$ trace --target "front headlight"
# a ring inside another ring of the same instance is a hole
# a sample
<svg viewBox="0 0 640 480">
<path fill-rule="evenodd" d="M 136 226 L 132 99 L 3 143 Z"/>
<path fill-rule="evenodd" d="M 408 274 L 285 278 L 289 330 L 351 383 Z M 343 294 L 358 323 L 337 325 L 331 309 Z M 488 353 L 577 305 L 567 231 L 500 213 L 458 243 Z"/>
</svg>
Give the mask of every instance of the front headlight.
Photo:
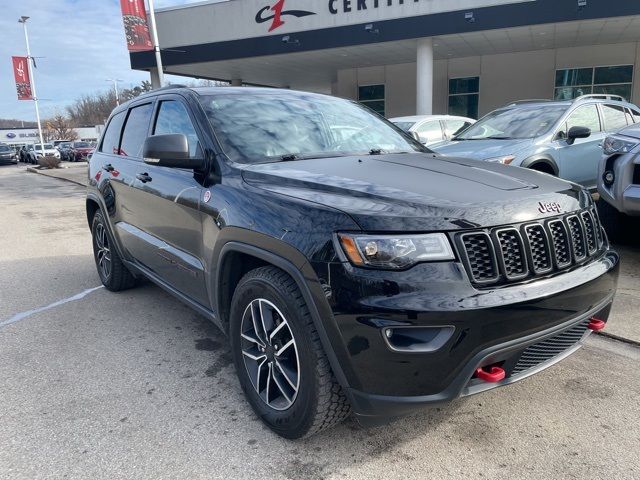
<svg viewBox="0 0 640 480">
<path fill-rule="evenodd" d="M 604 141 L 602 145 L 603 151 L 606 155 L 612 155 L 618 153 L 625 153 L 629 152 L 636 147 L 640 142 L 636 141 L 625 140 L 617 137 L 609 136 Z"/>
<path fill-rule="evenodd" d="M 505 164 L 508 165 L 515 159 L 515 156 L 511 155 L 506 155 L 508 156 L 493 157 L 484 159 L 484 161 L 499 163 Z"/>
<path fill-rule="evenodd" d="M 386 269 L 403 269 L 420 262 L 450 260 L 455 258 L 447 236 L 441 233 L 418 235 L 362 235 L 340 234 L 338 236 L 341 244 L 350 261 L 355 265 Z"/>
</svg>

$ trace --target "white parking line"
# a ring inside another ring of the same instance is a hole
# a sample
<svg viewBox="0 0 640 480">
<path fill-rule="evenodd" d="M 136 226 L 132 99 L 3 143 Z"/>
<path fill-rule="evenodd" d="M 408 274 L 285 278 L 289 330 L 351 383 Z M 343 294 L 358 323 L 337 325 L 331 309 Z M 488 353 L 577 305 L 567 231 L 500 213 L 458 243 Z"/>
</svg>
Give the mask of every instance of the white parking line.
<svg viewBox="0 0 640 480">
<path fill-rule="evenodd" d="M 4 327 L 24 319 L 30 316 L 50 309 L 73 301 L 79 300 L 83 298 L 94 291 L 105 287 L 101 286 L 88 289 L 73 296 L 57 301 L 46 306 L 41 307 L 23 312 L 17 314 L 7 320 L 0 322 L 0 328 Z"/>
</svg>

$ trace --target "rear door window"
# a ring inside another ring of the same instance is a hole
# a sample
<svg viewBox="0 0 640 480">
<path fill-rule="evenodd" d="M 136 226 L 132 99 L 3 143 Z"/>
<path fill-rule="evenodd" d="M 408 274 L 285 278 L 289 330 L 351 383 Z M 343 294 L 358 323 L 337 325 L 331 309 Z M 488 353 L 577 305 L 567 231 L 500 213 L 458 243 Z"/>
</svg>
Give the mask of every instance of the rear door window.
<svg viewBox="0 0 640 480">
<path fill-rule="evenodd" d="M 602 108 L 604 119 L 605 131 L 616 131 L 626 126 L 627 122 L 623 106 L 614 105 L 602 104 Z"/>
<path fill-rule="evenodd" d="M 418 127 L 416 131 L 420 137 L 423 142 L 430 142 L 442 140 L 442 128 L 439 120 L 432 121 L 426 122 Z"/>
<path fill-rule="evenodd" d="M 113 154 L 118 154 L 121 131 L 126 112 L 122 111 L 113 116 L 109 122 L 109 123 L 103 137 L 100 149 L 101 152 Z M 71 144 L 69 143 L 64 144 L 64 148 L 70 148 Z"/>
<path fill-rule="evenodd" d="M 141 157 L 143 144 L 147 137 L 152 111 L 152 104 L 148 103 L 131 108 L 125 124 L 119 154 L 124 156 L 135 157 Z"/>
</svg>

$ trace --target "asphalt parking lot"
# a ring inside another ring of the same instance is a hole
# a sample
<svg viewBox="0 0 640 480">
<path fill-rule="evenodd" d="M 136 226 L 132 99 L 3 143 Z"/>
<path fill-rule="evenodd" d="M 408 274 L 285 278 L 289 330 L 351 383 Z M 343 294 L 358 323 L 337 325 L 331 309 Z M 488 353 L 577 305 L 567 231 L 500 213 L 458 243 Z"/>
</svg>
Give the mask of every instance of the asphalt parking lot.
<svg viewBox="0 0 640 480">
<path fill-rule="evenodd" d="M 631 342 L 593 335 L 582 350 L 547 371 L 514 385 L 424 411 L 382 427 L 364 430 L 352 421 L 304 441 L 288 442 L 269 432 L 254 415 L 240 392 L 225 339 L 210 323 L 150 283 L 116 295 L 100 287 L 91 252 L 91 241 L 84 211 L 84 188 L 65 181 L 27 172 L 24 167 L 8 166 L 0 168 L 0 478 L 235 478 L 321 479 L 394 478 L 640 479 L 640 376 L 637 371 L 640 360 L 640 317 L 639 248 L 623 247 L 623 275 L 608 331 Z"/>
</svg>

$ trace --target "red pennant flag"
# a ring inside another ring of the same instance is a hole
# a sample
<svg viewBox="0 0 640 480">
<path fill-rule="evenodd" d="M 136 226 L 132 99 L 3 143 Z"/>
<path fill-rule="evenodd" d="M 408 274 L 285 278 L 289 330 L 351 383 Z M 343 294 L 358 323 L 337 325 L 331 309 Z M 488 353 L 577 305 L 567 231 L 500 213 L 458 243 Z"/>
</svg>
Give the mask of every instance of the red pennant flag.
<svg viewBox="0 0 640 480">
<path fill-rule="evenodd" d="M 28 60 L 27 57 L 21 57 L 14 56 L 12 57 L 14 76 L 15 78 L 18 100 L 33 100 L 31 85 L 30 81 Z"/>
<path fill-rule="evenodd" d="M 147 17 L 144 0 L 120 0 L 128 51 L 146 51 L 154 49 L 151 39 L 150 31 L 148 26 Z"/>
</svg>

